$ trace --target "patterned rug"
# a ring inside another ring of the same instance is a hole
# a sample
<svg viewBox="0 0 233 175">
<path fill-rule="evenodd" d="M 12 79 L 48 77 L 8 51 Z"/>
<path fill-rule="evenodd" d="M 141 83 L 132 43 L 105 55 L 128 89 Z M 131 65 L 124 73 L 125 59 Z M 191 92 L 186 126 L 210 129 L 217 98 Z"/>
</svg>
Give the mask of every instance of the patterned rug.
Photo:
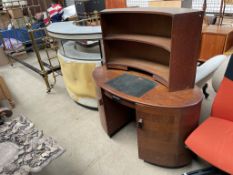
<svg viewBox="0 0 233 175">
<path fill-rule="evenodd" d="M 21 117 L 5 122 L 5 124 L 0 126 L 0 175 L 26 175 L 30 173 L 35 173 L 40 171 L 46 166 L 53 160 L 60 156 L 65 150 L 55 142 L 53 138 L 44 136 L 42 131 L 35 128 L 33 123 L 24 117 Z"/>
</svg>

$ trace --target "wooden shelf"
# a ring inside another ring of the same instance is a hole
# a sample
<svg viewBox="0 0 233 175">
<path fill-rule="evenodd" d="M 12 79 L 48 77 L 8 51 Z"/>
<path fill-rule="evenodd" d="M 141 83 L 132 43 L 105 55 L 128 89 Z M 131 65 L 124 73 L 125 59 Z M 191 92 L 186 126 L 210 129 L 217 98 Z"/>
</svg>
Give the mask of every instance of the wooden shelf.
<svg viewBox="0 0 233 175">
<path fill-rule="evenodd" d="M 168 91 L 172 92 L 193 88 L 194 86 L 196 70 L 196 61 L 198 58 L 198 54 L 200 47 L 200 39 L 203 17 L 203 11 L 187 9 L 151 8 L 133 8 L 127 9 L 117 9 L 105 10 L 101 12 L 101 23 L 103 36 L 105 60 L 108 68 L 127 70 L 128 67 L 143 71 L 152 74 L 156 80 L 168 87 Z"/>
<path fill-rule="evenodd" d="M 136 69 L 141 70 L 150 74 L 152 74 L 153 78 L 166 86 L 168 86 L 169 72 L 169 66 L 164 65 L 151 61 L 144 60 L 135 58 L 130 58 L 123 57 L 119 58 L 110 58 L 112 59 L 108 61 L 107 66 L 109 68 L 116 68 L 126 70 L 129 68 L 133 68 Z"/>
<path fill-rule="evenodd" d="M 147 35 L 131 34 L 112 34 L 105 37 L 104 38 L 104 39 L 109 40 L 121 40 L 132 41 L 139 42 L 143 43 L 157 46 L 162 48 L 168 51 L 169 53 L 171 50 L 171 39 L 166 37 L 152 36 Z"/>
</svg>

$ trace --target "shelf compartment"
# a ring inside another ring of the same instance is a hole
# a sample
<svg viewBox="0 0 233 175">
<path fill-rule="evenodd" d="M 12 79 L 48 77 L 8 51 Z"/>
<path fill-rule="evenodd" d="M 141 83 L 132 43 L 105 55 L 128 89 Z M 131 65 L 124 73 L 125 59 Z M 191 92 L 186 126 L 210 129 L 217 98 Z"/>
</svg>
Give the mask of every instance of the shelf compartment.
<svg viewBox="0 0 233 175">
<path fill-rule="evenodd" d="M 154 62 L 164 65 L 169 66 L 170 56 L 170 52 L 160 47 L 144 43 L 132 41 L 124 40 L 104 40 L 105 49 L 109 50 L 109 52 L 107 51 L 105 56 L 108 61 L 111 61 L 113 57 L 114 58 L 124 57 L 129 58 L 135 58 L 147 61 Z"/>
<path fill-rule="evenodd" d="M 131 67 L 146 72 L 152 73 L 155 79 L 168 86 L 168 90 L 171 92 L 193 88 L 195 84 L 196 64 L 200 47 L 200 40 L 203 17 L 203 12 L 198 10 L 182 9 L 154 8 L 147 8 L 143 9 L 137 8 L 133 8 L 129 9 L 123 9 L 105 10 L 101 12 L 101 22 L 103 37 L 104 49 L 106 64 L 110 67 L 126 70 Z M 116 58 L 132 58 L 137 61 L 133 63 L 123 63 L 121 59 L 116 62 Z M 163 73 L 163 71 L 159 70 L 161 66 L 167 67 L 163 70 L 167 73 Z M 144 61 L 144 68 L 140 68 Z"/>
<path fill-rule="evenodd" d="M 148 44 L 160 47 L 168 51 L 169 53 L 171 50 L 171 38 L 155 36 L 144 35 L 134 34 L 112 34 L 107 36 L 103 39 L 110 40 L 118 40 L 133 41 Z"/>
<path fill-rule="evenodd" d="M 107 67 L 109 68 L 127 70 L 131 68 L 140 70 L 148 73 L 152 75 L 154 79 L 158 81 L 168 87 L 169 71 L 169 67 L 165 65 L 161 64 L 151 61 L 144 60 L 136 58 L 119 57 L 117 58 L 113 58 L 107 63 Z"/>
<path fill-rule="evenodd" d="M 158 36 L 171 38 L 172 23 L 172 16 L 165 16 L 161 14 L 154 14 L 132 13 L 114 13 L 112 14 L 101 14 L 101 20 L 103 32 L 103 36 L 105 37 L 109 34 L 134 34 L 145 35 Z"/>
</svg>

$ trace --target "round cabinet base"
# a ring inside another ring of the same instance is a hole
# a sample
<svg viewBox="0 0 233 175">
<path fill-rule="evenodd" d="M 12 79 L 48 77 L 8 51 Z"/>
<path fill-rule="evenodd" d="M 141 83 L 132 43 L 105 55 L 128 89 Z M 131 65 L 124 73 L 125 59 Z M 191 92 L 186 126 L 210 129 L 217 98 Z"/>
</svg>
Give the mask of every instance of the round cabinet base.
<svg viewBox="0 0 233 175">
<path fill-rule="evenodd" d="M 100 65 L 102 61 L 92 61 L 76 60 L 63 56 L 59 51 L 58 53 L 58 58 L 61 66 L 61 70 L 63 75 L 64 82 L 68 93 L 73 100 L 82 106 L 94 109 L 97 109 L 98 105 L 96 98 L 96 88 L 95 83 L 92 77 L 92 73 L 96 67 Z"/>
</svg>

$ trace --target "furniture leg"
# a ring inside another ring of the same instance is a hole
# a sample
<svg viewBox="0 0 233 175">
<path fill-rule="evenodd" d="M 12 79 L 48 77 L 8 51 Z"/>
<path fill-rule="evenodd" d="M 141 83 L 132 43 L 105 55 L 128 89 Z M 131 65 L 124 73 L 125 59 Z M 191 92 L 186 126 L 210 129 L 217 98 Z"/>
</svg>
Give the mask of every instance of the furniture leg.
<svg viewBox="0 0 233 175">
<path fill-rule="evenodd" d="M 207 91 L 208 87 L 208 83 L 207 83 L 203 86 L 202 91 L 203 89 L 203 93 L 205 97 L 206 100 L 209 96 L 209 93 Z"/>
<path fill-rule="evenodd" d="M 122 105 L 120 101 L 113 100 L 105 94 L 106 93 L 102 90 L 101 94 L 97 93 L 99 97 L 99 107 L 100 117 L 101 123 L 105 131 L 110 137 L 112 136 L 119 130 L 124 126 L 130 122 L 135 116 L 135 114 L 134 110 L 126 106 Z"/>
</svg>

